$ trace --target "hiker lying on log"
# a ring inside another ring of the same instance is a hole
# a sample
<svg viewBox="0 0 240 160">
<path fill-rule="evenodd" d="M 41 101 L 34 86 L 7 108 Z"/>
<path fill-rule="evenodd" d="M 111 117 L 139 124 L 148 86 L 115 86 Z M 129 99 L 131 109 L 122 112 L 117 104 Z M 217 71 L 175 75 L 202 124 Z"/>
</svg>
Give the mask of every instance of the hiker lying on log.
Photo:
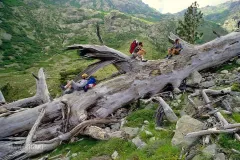
<svg viewBox="0 0 240 160">
<path fill-rule="evenodd" d="M 65 86 L 61 85 L 61 89 L 65 91 L 64 92 L 65 94 L 69 94 L 76 90 L 78 91 L 83 90 L 86 92 L 89 88 L 93 88 L 96 84 L 96 81 L 94 77 L 90 77 L 89 79 L 87 74 L 83 74 L 82 77 L 82 79 L 81 80 L 77 82 L 73 81 L 74 80 L 68 81 L 68 82 Z"/>
<path fill-rule="evenodd" d="M 139 42 L 138 45 L 134 50 L 132 54 L 132 58 L 134 58 L 143 61 L 141 62 L 145 62 L 148 61 L 144 59 L 144 54 L 145 56 L 146 52 L 143 48 L 143 43 L 141 42 Z"/>
<path fill-rule="evenodd" d="M 170 59 L 173 55 L 177 55 L 180 54 L 180 53 L 183 48 L 180 42 L 179 43 L 179 39 L 176 39 L 174 44 L 172 45 L 174 46 L 169 49 L 168 50 L 168 54 L 166 58 Z"/>
</svg>

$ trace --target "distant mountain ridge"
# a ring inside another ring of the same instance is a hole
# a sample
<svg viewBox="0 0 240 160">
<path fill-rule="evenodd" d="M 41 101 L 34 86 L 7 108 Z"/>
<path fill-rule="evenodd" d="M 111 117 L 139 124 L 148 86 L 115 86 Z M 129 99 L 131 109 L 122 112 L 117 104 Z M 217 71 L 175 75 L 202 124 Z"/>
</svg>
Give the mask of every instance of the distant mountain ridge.
<svg viewBox="0 0 240 160">
<path fill-rule="evenodd" d="M 78 43 L 83 44 L 99 44 L 96 34 L 96 24 L 100 23 L 101 33 L 105 45 L 122 51 L 128 54 L 129 43 L 136 38 L 144 42 L 151 51 L 149 59 L 156 59 L 161 57 L 161 54 L 166 54 L 167 49 L 170 45 L 168 38 L 169 32 L 174 32 L 176 28 L 177 22 L 175 16 L 162 15 L 151 8 L 140 0 L 135 1 L 131 0 L 122 0 L 120 3 L 115 0 L 60 0 L 56 1 L 50 0 L 1 0 L 0 5 L 0 72 L 7 72 L 10 70 L 24 70 L 45 60 L 56 54 L 62 53 L 65 46 Z M 213 29 L 219 33 L 225 34 L 227 33 L 218 25 L 212 22 L 206 22 L 200 30 L 204 33 L 204 37 L 197 43 L 202 43 L 217 38 L 212 32 Z M 160 19 L 154 17 L 155 13 L 160 16 Z M 131 10 L 125 6 L 132 5 Z M 113 6 L 109 5 L 111 1 Z M 105 3 L 107 7 L 103 7 Z M 149 14 L 146 13 L 148 9 Z"/>
<path fill-rule="evenodd" d="M 205 21 L 206 20 L 211 21 L 222 26 L 224 28 L 229 31 L 233 31 L 236 27 L 237 22 L 240 20 L 240 0 L 231 0 L 224 3 L 214 6 L 207 6 L 199 9 L 203 12 Z M 186 10 L 184 10 L 173 15 L 176 15 L 174 16 L 182 17 L 184 14 Z"/>
<path fill-rule="evenodd" d="M 109 12 L 113 10 L 119 10 L 119 11 L 124 13 L 133 14 L 138 17 L 145 18 L 149 18 L 158 19 L 161 17 L 161 13 L 154 9 L 150 7 L 146 4 L 141 1 L 143 0 L 39 0 L 46 4 L 50 4 L 66 6 L 71 6 L 84 9 L 91 9 L 96 10 Z"/>
</svg>

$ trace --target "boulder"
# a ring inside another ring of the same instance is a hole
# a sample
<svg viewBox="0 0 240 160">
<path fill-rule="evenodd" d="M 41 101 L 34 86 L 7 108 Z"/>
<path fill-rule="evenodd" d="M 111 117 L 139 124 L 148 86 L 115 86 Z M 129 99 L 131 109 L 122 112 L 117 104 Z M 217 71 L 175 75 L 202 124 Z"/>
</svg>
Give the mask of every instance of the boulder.
<svg viewBox="0 0 240 160">
<path fill-rule="evenodd" d="M 146 143 L 142 141 L 139 137 L 135 137 L 137 138 L 132 139 L 132 143 L 134 143 L 138 149 L 140 149 L 147 145 Z"/>
<path fill-rule="evenodd" d="M 204 125 L 203 123 L 187 115 L 182 116 L 177 122 L 176 126 L 176 130 L 173 138 L 172 139 L 172 145 L 178 146 L 180 147 L 184 146 L 188 146 L 194 143 L 198 138 L 196 137 L 189 138 L 185 138 L 185 135 L 188 133 L 202 130 L 202 129 Z"/>
<path fill-rule="evenodd" d="M 187 80 L 187 85 L 191 85 L 191 86 L 195 85 L 199 85 L 202 79 L 202 78 L 201 74 L 197 71 L 193 72 Z"/>
<path fill-rule="evenodd" d="M 156 141 L 156 137 L 152 137 L 148 140 L 151 142 L 152 142 Z"/>
<path fill-rule="evenodd" d="M 224 74 L 228 74 L 229 73 L 228 70 L 223 70 L 219 73 Z"/>
<path fill-rule="evenodd" d="M 122 131 L 123 131 L 127 134 L 129 138 L 133 138 L 134 137 L 138 134 L 140 129 L 138 128 L 124 127 L 123 126 Z"/>
<path fill-rule="evenodd" d="M 226 160 L 225 154 L 223 153 L 218 153 L 217 155 L 216 153 L 214 160 Z"/>
<path fill-rule="evenodd" d="M 146 135 L 150 137 L 152 137 L 153 136 L 152 132 L 145 130 Z"/>
<path fill-rule="evenodd" d="M 240 60 L 239 58 L 236 62 L 236 64 L 240 65 Z"/>
<path fill-rule="evenodd" d="M 144 119 L 144 124 L 148 125 L 149 123 L 149 121 L 145 120 Z"/>
<path fill-rule="evenodd" d="M 111 129 L 112 131 L 116 131 L 120 129 L 121 124 L 120 123 L 116 123 L 112 125 L 111 124 Z"/>
<path fill-rule="evenodd" d="M 111 139 L 112 138 L 126 138 L 127 136 L 125 132 L 123 131 L 117 131 L 109 133 L 108 134 Z"/>
<path fill-rule="evenodd" d="M 202 82 L 200 86 L 204 88 L 208 88 L 214 86 L 215 84 L 215 82 L 213 81 L 204 81 L 206 82 Z"/>
<path fill-rule="evenodd" d="M 203 155 L 210 158 L 211 156 L 211 158 L 215 156 L 216 154 L 217 145 L 215 144 L 213 144 L 208 146 L 202 150 Z"/>
<path fill-rule="evenodd" d="M 114 152 L 111 156 L 113 160 L 115 160 L 119 158 L 119 155 L 117 151 L 114 151 Z"/>
</svg>

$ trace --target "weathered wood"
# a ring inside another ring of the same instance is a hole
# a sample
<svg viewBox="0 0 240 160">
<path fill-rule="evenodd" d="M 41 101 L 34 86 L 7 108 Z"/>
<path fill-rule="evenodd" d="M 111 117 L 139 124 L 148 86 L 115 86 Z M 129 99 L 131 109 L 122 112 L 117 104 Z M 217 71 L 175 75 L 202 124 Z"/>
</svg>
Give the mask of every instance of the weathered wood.
<svg viewBox="0 0 240 160">
<path fill-rule="evenodd" d="M 66 105 L 62 102 L 66 102 L 71 108 L 69 120 L 69 125 L 68 132 L 64 134 L 64 137 L 58 136 L 54 141 L 46 141 L 51 144 L 51 147 L 47 146 L 45 147 L 53 149 L 63 140 L 68 139 L 69 135 L 69 132 L 80 125 L 82 126 L 88 117 L 87 111 L 91 108 L 93 116 L 101 118 L 105 118 L 118 109 L 129 103 L 148 96 L 152 96 L 162 91 L 166 85 L 171 84 L 176 90 L 180 86 L 181 82 L 193 72 L 213 67 L 229 60 L 234 57 L 239 55 L 240 45 L 240 33 L 234 32 L 227 35 L 202 45 L 194 46 L 186 43 L 180 40 L 184 45 L 184 49 L 181 55 L 173 57 L 171 60 L 160 60 L 144 62 L 141 62 L 134 60 L 122 53 L 106 46 L 86 45 L 74 45 L 67 48 L 70 49 L 81 49 L 85 56 L 102 60 L 117 60 L 114 65 L 126 73 L 110 80 L 99 84 L 95 87 L 87 92 L 79 91 L 64 96 L 36 107 L 5 117 L 0 117 L 0 124 L 1 128 L 0 133 L 0 137 L 6 137 L 30 130 L 36 121 L 40 111 L 45 107 L 46 113 L 42 120 L 45 129 L 50 127 L 56 119 L 62 119 L 62 108 Z M 16 107 L 15 103 L 10 103 L 11 107 Z M 57 135 L 57 131 L 53 131 L 52 135 Z M 157 71 L 158 74 L 152 75 L 153 71 Z M 30 106 L 26 103 L 22 103 L 26 106 Z M 36 135 L 41 131 L 37 130 Z M 171 35 L 173 39 L 177 37 Z M 44 89 L 42 93 L 46 93 Z"/>
<path fill-rule="evenodd" d="M 44 73 L 43 68 L 41 68 L 38 73 L 38 80 L 36 77 L 37 90 L 36 94 L 32 97 L 16 101 L 2 106 L 0 107 L 3 107 L 9 110 L 15 108 L 32 107 L 34 107 L 45 103 L 50 102 L 50 95 L 48 90 Z"/>
<path fill-rule="evenodd" d="M 7 103 L 6 102 L 6 101 L 0 89 L 0 105 L 3 104 Z"/>
<path fill-rule="evenodd" d="M 215 134 L 226 133 L 233 133 L 238 131 L 240 129 L 235 129 L 237 128 L 233 129 L 219 130 L 218 130 L 215 128 L 211 128 L 211 129 L 199 131 L 197 132 L 193 132 L 189 133 L 184 137 L 188 138 L 193 137 L 197 137 L 211 134 Z"/>
</svg>

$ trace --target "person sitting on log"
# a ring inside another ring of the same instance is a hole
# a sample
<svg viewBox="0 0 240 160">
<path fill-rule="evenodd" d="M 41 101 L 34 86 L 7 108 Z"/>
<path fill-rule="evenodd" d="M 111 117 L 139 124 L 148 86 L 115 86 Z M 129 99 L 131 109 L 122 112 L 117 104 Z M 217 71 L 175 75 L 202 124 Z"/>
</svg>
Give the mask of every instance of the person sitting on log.
<svg viewBox="0 0 240 160">
<path fill-rule="evenodd" d="M 168 50 L 168 54 L 166 58 L 169 59 L 174 55 L 176 55 L 180 54 L 180 53 L 183 48 L 180 42 L 179 43 L 179 39 L 176 39 L 174 44 L 172 45 L 174 46 L 169 49 Z"/>
<path fill-rule="evenodd" d="M 132 54 L 132 58 L 135 58 L 142 61 L 142 62 L 146 62 L 148 61 L 144 59 L 144 57 L 146 53 L 146 52 L 143 48 L 143 43 L 141 42 L 139 42 L 138 45 L 134 50 Z"/>
<path fill-rule="evenodd" d="M 65 94 L 69 94 L 76 90 L 79 91 L 79 90 L 83 90 L 85 86 L 86 86 L 88 82 L 87 77 L 88 79 L 88 76 L 85 72 L 82 76 L 82 79 L 81 80 L 77 82 L 73 81 L 74 80 L 68 81 L 68 82 L 65 86 L 63 85 L 60 86 L 62 90 L 63 90 Z"/>
</svg>

